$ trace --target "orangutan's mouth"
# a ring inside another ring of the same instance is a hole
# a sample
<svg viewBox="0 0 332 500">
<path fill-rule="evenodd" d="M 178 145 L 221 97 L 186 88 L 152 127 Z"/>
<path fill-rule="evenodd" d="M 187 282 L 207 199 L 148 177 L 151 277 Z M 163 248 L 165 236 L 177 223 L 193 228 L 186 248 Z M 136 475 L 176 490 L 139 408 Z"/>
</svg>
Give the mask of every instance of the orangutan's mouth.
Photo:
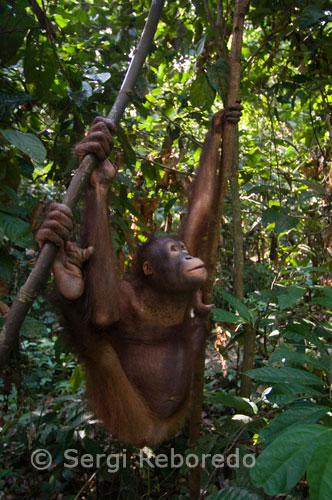
<svg viewBox="0 0 332 500">
<path fill-rule="evenodd" d="M 201 269 L 205 269 L 205 268 L 204 264 L 200 264 L 202 265 L 199 265 L 193 268 L 189 269 L 188 268 L 188 272 L 196 271 L 197 270 Z"/>
</svg>

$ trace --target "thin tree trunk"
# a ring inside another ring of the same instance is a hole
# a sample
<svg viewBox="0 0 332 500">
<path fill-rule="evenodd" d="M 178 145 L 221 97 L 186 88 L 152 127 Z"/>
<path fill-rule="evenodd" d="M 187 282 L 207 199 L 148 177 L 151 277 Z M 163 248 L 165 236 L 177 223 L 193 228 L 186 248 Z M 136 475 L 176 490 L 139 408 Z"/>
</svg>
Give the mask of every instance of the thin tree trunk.
<svg viewBox="0 0 332 500">
<path fill-rule="evenodd" d="M 234 155 L 234 159 L 232 167 L 232 172 L 230 178 L 230 196 L 233 220 L 232 227 L 233 251 L 233 267 L 232 271 L 233 283 L 233 295 L 242 302 L 243 300 L 243 290 L 244 286 L 243 281 L 244 256 L 243 249 L 243 233 L 242 228 L 241 207 L 238 178 L 239 177 L 238 164 L 238 134 L 235 140 L 235 147 L 236 151 Z"/>
<path fill-rule="evenodd" d="M 12 349 L 18 339 L 19 331 L 27 313 L 43 285 L 45 284 L 58 249 L 54 244 L 47 242 L 42 249 L 36 264 L 25 283 L 19 291 L 12 305 L 0 334 L 0 367 L 5 364 Z M 128 69 L 116 100 L 108 116 L 117 126 L 134 90 L 137 79 L 151 46 L 165 0 L 152 0 L 148 17 L 137 49 Z M 79 200 L 97 161 L 95 155 L 89 154 L 83 160 L 72 180 L 62 202 L 73 209 Z"/>
<path fill-rule="evenodd" d="M 220 185 L 219 188 L 218 205 L 216 208 L 216 217 L 213 231 L 209 236 L 209 242 L 208 247 L 210 250 L 206 265 L 209 274 L 209 278 L 203 290 L 203 299 L 205 303 L 211 303 L 213 299 L 213 291 L 215 276 L 215 271 L 221 220 L 233 158 L 234 144 L 234 131 L 237 126 L 232 123 L 227 121 L 224 126 L 222 142 L 222 158 L 219 176 Z M 242 42 L 244 19 L 248 8 L 249 0 L 236 0 L 234 13 L 232 37 L 232 42 L 229 62 L 230 66 L 230 73 L 227 100 L 227 107 L 235 104 L 239 99 L 239 93 L 241 70 L 241 58 Z M 205 358 L 205 345 L 202 349 L 201 355 L 197 362 L 194 379 L 192 410 L 190 420 L 190 447 L 194 447 L 197 442 L 200 433 L 204 380 Z M 190 495 L 191 500 L 197 500 L 200 495 L 200 479 L 201 473 L 200 466 L 191 470 L 189 479 Z"/>
<path fill-rule="evenodd" d="M 242 369 L 241 380 L 240 396 L 250 398 L 251 394 L 251 386 L 252 382 L 250 378 L 244 374 L 248 370 L 253 368 L 254 364 L 254 358 L 256 343 L 256 331 L 255 327 L 250 324 L 246 324 L 244 327 L 244 340 Z"/>
<path fill-rule="evenodd" d="M 241 208 L 238 179 L 238 155 L 235 154 L 232 169 L 232 173 L 230 179 L 230 192 L 233 220 L 233 228 L 232 232 L 233 240 L 233 268 L 232 272 L 233 278 L 233 295 L 241 301 L 243 301 L 243 295 L 244 281 L 243 277 L 244 263 L 243 240 L 243 234 L 241 216 Z M 243 373 L 254 367 L 254 357 L 256 341 L 256 330 L 251 324 L 246 324 L 244 327 L 243 359 L 241 369 L 241 379 L 240 396 L 250 398 L 251 394 L 251 388 L 252 382 L 250 378 Z M 238 153 L 238 135 L 236 138 L 236 149 Z"/>
</svg>

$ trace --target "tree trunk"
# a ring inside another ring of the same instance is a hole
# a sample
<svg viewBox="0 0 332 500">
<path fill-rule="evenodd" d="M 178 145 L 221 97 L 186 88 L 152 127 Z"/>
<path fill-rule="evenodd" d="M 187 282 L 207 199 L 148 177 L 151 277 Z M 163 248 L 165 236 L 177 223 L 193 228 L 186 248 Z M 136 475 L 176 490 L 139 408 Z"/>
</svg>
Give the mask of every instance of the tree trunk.
<svg viewBox="0 0 332 500">
<path fill-rule="evenodd" d="M 209 274 L 209 278 L 203 290 L 203 299 L 206 304 L 212 302 L 218 244 L 219 239 L 221 218 L 227 191 L 227 185 L 231 169 L 233 159 L 234 143 L 234 131 L 237 126 L 227 121 L 224 127 L 224 131 L 222 141 L 222 157 L 221 166 L 219 174 L 219 194 L 218 205 L 216 208 L 216 221 L 213 230 L 209 236 L 209 242 L 208 247 L 210 250 L 206 265 Z M 248 8 L 249 0 L 236 0 L 233 23 L 232 42 L 230 56 L 230 74 L 228 88 L 227 103 L 227 107 L 235 104 L 239 99 L 239 93 L 241 70 L 241 58 L 242 42 L 244 19 Z M 205 360 L 205 347 L 197 363 L 194 377 L 192 411 L 190 418 L 190 446 L 194 447 L 200 433 L 201 418 L 203 395 Z M 190 493 L 191 500 L 197 500 L 200 495 L 200 466 L 191 470 L 189 479 Z"/>
<path fill-rule="evenodd" d="M 242 302 L 243 300 L 243 292 L 244 284 L 243 275 L 244 263 L 243 240 L 243 236 L 241 216 L 241 207 L 239 191 L 238 176 L 238 158 L 234 154 L 234 158 L 230 180 L 230 187 L 231 201 L 233 220 L 232 234 L 233 238 L 233 268 L 232 272 L 233 278 L 233 295 Z M 244 372 L 254 367 L 254 356 L 256 341 L 256 329 L 249 323 L 244 326 L 244 335 L 243 358 L 241 369 L 241 379 L 240 396 L 250 398 L 251 392 L 251 380 L 248 376 L 244 375 Z M 236 149 L 238 152 L 238 140 L 236 140 Z"/>
<path fill-rule="evenodd" d="M 241 207 L 238 178 L 239 174 L 238 169 L 238 135 L 235 140 L 235 148 L 234 157 L 230 179 L 230 196 L 233 220 L 232 227 L 233 251 L 233 267 L 232 271 L 233 283 L 233 295 L 242 302 L 243 300 L 243 290 L 244 286 L 243 281 L 244 256 L 243 249 L 243 233 L 242 228 Z"/>
<path fill-rule="evenodd" d="M 254 356 L 256 344 L 256 331 L 255 327 L 247 323 L 244 327 L 244 344 L 243 351 L 244 353 L 242 365 L 240 396 L 250 398 L 251 392 L 251 384 L 252 382 L 250 378 L 243 373 L 248 370 L 253 368 L 254 364 Z"/>
</svg>

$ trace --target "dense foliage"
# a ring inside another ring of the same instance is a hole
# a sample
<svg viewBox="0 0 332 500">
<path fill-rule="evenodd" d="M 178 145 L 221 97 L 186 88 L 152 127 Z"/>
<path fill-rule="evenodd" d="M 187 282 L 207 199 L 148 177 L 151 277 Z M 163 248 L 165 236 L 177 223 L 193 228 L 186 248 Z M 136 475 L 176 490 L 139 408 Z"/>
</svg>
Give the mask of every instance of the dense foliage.
<svg viewBox="0 0 332 500">
<path fill-rule="evenodd" d="M 202 435 L 196 454 L 237 454 L 238 465 L 215 468 L 208 459 L 202 471 L 202 494 L 211 499 L 260 500 L 269 498 L 306 499 L 319 500 L 332 499 L 331 340 L 332 335 L 331 224 L 332 179 L 331 168 L 332 142 L 330 72 L 332 59 L 331 2 L 324 0 L 252 0 L 245 22 L 241 94 L 244 111 L 240 125 L 238 182 L 236 172 L 224 211 L 210 346 L 208 350 Z M 107 115 L 121 85 L 126 67 L 141 33 L 149 6 L 146 0 L 107 2 L 97 0 L 48 2 L 0 0 L 0 103 L 0 263 L 1 313 L 4 317 L 19 287 L 23 284 L 37 256 L 33 236 L 50 199 L 60 200 L 76 165 L 70 150 L 96 115 Z M 51 277 L 44 294 L 37 299 L 21 331 L 21 341 L 1 379 L 0 498 L 188 498 L 188 464 L 174 468 L 152 467 L 147 461 L 141 467 L 140 452 L 151 459 L 161 453 L 187 455 L 186 430 L 156 450 L 126 448 L 103 433 L 85 407 L 83 393 L 85 376 L 59 335 L 62 328 L 47 298 L 52 288 Z M 225 103 L 229 71 L 228 59 L 234 2 L 180 0 L 166 3 L 151 53 L 116 137 L 114 150 L 125 153 L 110 199 L 115 247 L 123 270 L 131 260 L 133 249 L 151 231 L 175 231 L 185 207 L 186 194 L 199 158 L 201 144 L 212 114 Z M 104 457 L 87 467 L 64 468 L 64 450 L 75 449 L 80 454 L 126 456 L 128 466 L 112 472 Z M 244 335 L 250 330 L 256 338 L 254 366 L 247 373 L 253 381 L 250 398 L 239 397 Z M 38 471 L 30 464 L 31 453 L 44 448 L 52 454 L 51 467 Z M 244 271 L 233 265 L 235 234 L 243 239 Z M 242 464 L 244 454 L 258 457 L 253 469 Z M 234 291 L 233 280 L 241 278 L 244 300 Z M 77 235 L 82 204 L 76 209 Z M 236 224 L 235 207 L 240 206 L 240 224 Z"/>
</svg>

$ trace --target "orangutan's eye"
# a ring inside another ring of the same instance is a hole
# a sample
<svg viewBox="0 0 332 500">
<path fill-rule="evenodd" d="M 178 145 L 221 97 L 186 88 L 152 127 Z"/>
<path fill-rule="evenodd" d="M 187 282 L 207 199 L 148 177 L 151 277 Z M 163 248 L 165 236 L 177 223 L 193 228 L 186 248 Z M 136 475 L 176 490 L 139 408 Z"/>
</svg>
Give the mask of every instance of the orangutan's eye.
<svg viewBox="0 0 332 500">
<path fill-rule="evenodd" d="M 170 249 L 172 252 L 176 252 L 178 250 L 176 246 L 174 245 L 173 244 L 170 248 Z"/>
</svg>

